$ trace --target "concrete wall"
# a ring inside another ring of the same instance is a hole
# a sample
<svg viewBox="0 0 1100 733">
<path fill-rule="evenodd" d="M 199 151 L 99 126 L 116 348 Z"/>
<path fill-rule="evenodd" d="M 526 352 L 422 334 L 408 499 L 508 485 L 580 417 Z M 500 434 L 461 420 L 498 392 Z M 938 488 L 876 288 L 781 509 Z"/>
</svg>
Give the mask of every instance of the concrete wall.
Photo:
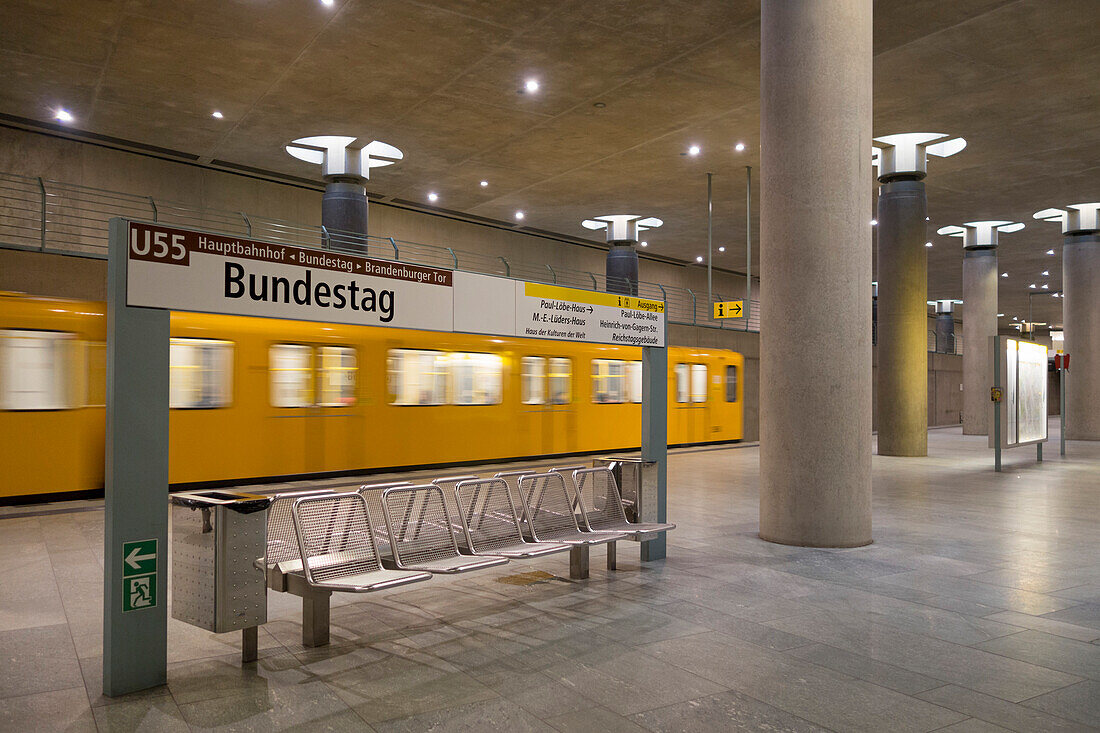
<svg viewBox="0 0 1100 733">
<path fill-rule="evenodd" d="M 962 355 L 928 353 L 928 423 L 929 427 L 956 425 L 960 424 L 962 405 Z M 873 352 L 875 380 L 872 392 L 874 408 L 873 428 L 877 430 L 877 347 Z"/>
</svg>

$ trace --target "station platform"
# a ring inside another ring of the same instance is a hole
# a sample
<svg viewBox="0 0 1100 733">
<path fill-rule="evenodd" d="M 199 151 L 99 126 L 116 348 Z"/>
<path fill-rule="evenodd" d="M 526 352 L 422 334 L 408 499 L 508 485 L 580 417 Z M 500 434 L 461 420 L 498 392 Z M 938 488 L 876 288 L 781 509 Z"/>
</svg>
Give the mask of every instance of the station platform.
<svg viewBox="0 0 1100 733">
<path fill-rule="evenodd" d="M 238 634 L 215 635 L 170 619 L 168 686 L 113 699 L 101 695 L 103 502 L 87 501 L 0 509 L 0 730 L 324 730 L 690 731 L 738 730 L 996 731 L 1089 730 L 1100 722 L 1100 443 L 1070 442 L 1067 457 L 1059 457 L 1055 420 L 1042 464 L 1028 447 L 1005 452 L 1005 472 L 996 474 L 985 437 L 963 436 L 959 428 L 930 430 L 928 459 L 874 457 L 874 545 L 856 549 L 824 550 L 770 544 L 756 537 L 759 475 L 756 446 L 670 450 L 668 517 L 679 526 L 668 535 L 668 560 L 640 565 L 635 544 L 620 543 L 617 571 L 605 571 L 597 548 L 588 581 L 569 581 L 566 557 L 550 556 L 378 593 L 332 596 L 332 644 L 321 648 L 301 647 L 299 598 L 269 592 L 269 622 L 259 630 L 259 661 L 241 666 Z M 557 460 L 516 465 L 563 465 Z"/>
</svg>

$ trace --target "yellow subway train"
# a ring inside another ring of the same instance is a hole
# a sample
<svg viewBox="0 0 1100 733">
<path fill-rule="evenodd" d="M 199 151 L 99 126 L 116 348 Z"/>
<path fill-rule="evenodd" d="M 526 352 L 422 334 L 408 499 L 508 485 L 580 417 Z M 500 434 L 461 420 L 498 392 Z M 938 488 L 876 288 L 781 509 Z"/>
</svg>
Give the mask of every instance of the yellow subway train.
<svg viewBox="0 0 1100 733">
<path fill-rule="evenodd" d="M 528 457 L 631 449 L 640 445 L 641 352 L 639 348 L 186 313 L 171 314 L 170 373 L 170 479 L 172 486 L 248 482 L 285 477 L 363 473 L 390 468 L 436 466 Z M 54 499 L 102 490 L 104 478 L 105 305 L 101 303 L 0 293 L 0 503 Z M 668 397 L 668 443 L 675 446 L 742 439 L 743 357 L 732 350 L 669 348 Z"/>
</svg>

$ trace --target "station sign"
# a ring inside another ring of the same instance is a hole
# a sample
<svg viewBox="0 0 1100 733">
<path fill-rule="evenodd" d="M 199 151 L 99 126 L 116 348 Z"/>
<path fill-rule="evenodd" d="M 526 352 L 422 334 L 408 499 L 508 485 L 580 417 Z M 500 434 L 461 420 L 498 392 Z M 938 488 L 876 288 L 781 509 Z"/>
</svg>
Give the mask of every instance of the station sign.
<svg viewBox="0 0 1100 733">
<path fill-rule="evenodd" d="M 127 222 L 127 306 L 350 324 L 640 346 L 665 346 L 664 302 L 423 266 L 323 250 L 269 243 L 137 222 Z"/>
<path fill-rule="evenodd" d="M 744 317 L 743 300 L 716 302 L 713 305 L 713 319 L 736 318 L 740 318 Z"/>
</svg>

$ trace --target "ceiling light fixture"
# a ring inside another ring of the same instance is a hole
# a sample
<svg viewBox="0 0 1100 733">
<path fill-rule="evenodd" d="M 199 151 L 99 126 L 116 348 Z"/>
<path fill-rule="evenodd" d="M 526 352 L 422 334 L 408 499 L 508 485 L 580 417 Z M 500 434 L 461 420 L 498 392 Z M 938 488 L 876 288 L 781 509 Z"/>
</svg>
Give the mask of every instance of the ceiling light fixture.
<svg viewBox="0 0 1100 733">
<path fill-rule="evenodd" d="M 738 142 L 735 146 L 735 150 L 738 152 L 742 152 L 744 151 L 746 146 L 743 142 Z"/>
<path fill-rule="evenodd" d="M 726 248 L 724 246 L 720 246 L 719 245 L 718 250 L 720 253 L 724 253 Z"/>
<path fill-rule="evenodd" d="M 429 201 L 434 202 L 438 200 L 438 194 L 434 192 L 429 192 L 427 198 L 428 196 Z"/>
<path fill-rule="evenodd" d="M 701 255 L 696 257 L 696 262 L 701 263 L 704 261 L 703 255 L 702 257 Z"/>
<path fill-rule="evenodd" d="M 1048 270 L 1044 270 L 1041 274 L 1043 275 L 1041 276 L 1049 276 L 1049 272 Z"/>
<path fill-rule="evenodd" d="M 335 0 L 320 0 L 321 4 L 327 7 L 331 7 L 335 4 Z"/>
<path fill-rule="evenodd" d="M 997 317 L 1004 317 L 1005 314 L 1003 313 L 999 313 L 998 312 Z"/>
<path fill-rule="evenodd" d="M 486 180 L 482 180 L 481 182 L 480 180 L 480 186 L 483 187 L 483 188 L 488 186 L 489 184 L 490 183 Z"/>
<path fill-rule="evenodd" d="M 55 114 L 55 119 L 64 123 L 68 123 L 74 121 L 74 116 L 68 111 L 60 107 Z"/>
<path fill-rule="evenodd" d="M 648 246 L 648 242 L 646 241 L 642 241 L 639 243 L 641 247 L 646 247 Z"/>
<path fill-rule="evenodd" d="M 1046 252 L 1047 255 L 1054 255 L 1055 253 L 1056 252 L 1052 249 L 1051 249 Z"/>
<path fill-rule="evenodd" d="M 925 246 L 929 248 L 933 247 L 933 244 L 930 240 L 928 243 L 927 241 Z"/>
<path fill-rule="evenodd" d="M 524 86 L 525 91 L 529 93 L 533 93 L 538 91 L 540 87 L 539 81 L 535 79 L 526 79 Z"/>
<path fill-rule="evenodd" d="M 525 217 L 525 213 L 522 211 L 516 211 L 515 214 L 515 219 L 518 220 L 523 220 Z"/>
<path fill-rule="evenodd" d="M 870 225 L 873 226 L 877 226 L 877 223 L 878 225 L 877 219 L 871 219 L 870 221 Z"/>
<path fill-rule="evenodd" d="M 1002 278 L 1006 278 L 1009 276 L 1007 272 L 1002 272 L 1001 275 Z"/>
<path fill-rule="evenodd" d="M 688 149 L 688 154 L 692 156 L 696 156 L 700 154 L 701 150 L 698 145 L 691 145 Z"/>
<path fill-rule="evenodd" d="M 216 119 L 223 119 L 224 117 L 223 113 L 219 111 L 216 110 L 212 112 L 211 116 Z"/>
<path fill-rule="evenodd" d="M 1037 284 L 1035 283 L 1033 283 L 1029 285 L 1030 290 L 1031 289 L 1035 289 L 1037 288 Z"/>
<path fill-rule="evenodd" d="M 1040 287 L 1042 287 L 1042 289 L 1049 289 L 1049 284 L 1044 284 Z"/>
</svg>

